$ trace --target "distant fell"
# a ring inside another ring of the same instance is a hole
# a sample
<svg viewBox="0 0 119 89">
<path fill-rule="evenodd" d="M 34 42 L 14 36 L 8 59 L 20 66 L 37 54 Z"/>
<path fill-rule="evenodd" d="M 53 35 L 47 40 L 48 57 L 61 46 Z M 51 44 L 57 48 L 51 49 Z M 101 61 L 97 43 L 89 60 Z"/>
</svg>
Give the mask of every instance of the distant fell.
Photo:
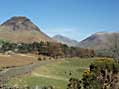
<svg viewBox="0 0 119 89">
<path fill-rule="evenodd" d="M 26 17 L 22 16 L 13 16 L 15 17 L 11 17 L 11 18 L 0 25 L 0 39 L 5 40 L 6 40 L 14 42 L 21 42 L 30 43 L 35 41 L 36 42 L 45 41 L 43 42 L 49 41 L 54 42 L 54 40 L 40 30 L 41 29 L 37 27 L 31 20 Z"/>
<path fill-rule="evenodd" d="M 31 31 L 34 30 L 39 31 L 40 30 L 35 24 L 30 21 L 31 20 L 26 17 L 22 16 L 13 16 L 15 17 L 11 17 L 9 20 L 5 21 L 2 25 L 1 23 L 1 26 L 4 26 L 10 30 L 14 31 L 23 30 L 27 30 Z"/>
<path fill-rule="evenodd" d="M 117 43 L 119 47 L 119 32 L 98 32 L 94 34 L 81 41 L 78 45 L 80 47 L 87 48 L 96 49 L 94 50 L 106 49 L 110 49 L 110 48 L 113 44 L 115 39 L 117 39 L 118 40 Z M 115 37 L 116 34 L 117 37 Z"/>
<path fill-rule="evenodd" d="M 59 42 L 65 44 L 69 46 L 77 46 L 78 42 L 78 41 L 70 39 L 70 38 L 60 35 L 56 35 L 52 37 L 54 38 L 52 39 L 54 39 Z"/>
</svg>

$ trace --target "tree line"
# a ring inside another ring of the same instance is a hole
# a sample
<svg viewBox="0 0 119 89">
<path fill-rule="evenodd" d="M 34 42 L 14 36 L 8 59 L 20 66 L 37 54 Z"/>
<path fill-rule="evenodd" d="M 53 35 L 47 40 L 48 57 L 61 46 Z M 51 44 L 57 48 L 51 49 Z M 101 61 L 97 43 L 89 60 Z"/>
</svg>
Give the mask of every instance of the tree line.
<svg viewBox="0 0 119 89">
<path fill-rule="evenodd" d="M 3 53 L 8 52 L 6 51 L 11 51 L 17 53 L 34 53 L 40 55 L 40 54 L 48 56 L 54 57 L 58 58 L 56 57 L 94 57 L 95 55 L 95 53 L 93 49 L 87 49 L 76 47 L 68 47 L 67 45 L 59 43 L 48 42 L 44 42 L 40 41 L 42 42 L 25 43 L 14 43 L 3 41 L 0 43 L 0 52 Z"/>
</svg>

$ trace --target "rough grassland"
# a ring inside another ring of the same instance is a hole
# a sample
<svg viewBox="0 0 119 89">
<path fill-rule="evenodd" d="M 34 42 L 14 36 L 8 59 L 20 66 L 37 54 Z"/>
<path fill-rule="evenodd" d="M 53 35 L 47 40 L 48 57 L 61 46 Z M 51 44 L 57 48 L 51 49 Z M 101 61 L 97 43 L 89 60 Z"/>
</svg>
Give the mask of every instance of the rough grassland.
<svg viewBox="0 0 119 89">
<path fill-rule="evenodd" d="M 92 61 L 96 59 L 97 58 L 83 58 L 85 59 L 77 58 L 70 58 L 72 59 L 58 60 L 55 62 L 44 65 L 41 66 L 35 69 L 30 76 L 25 76 L 21 78 L 16 78 L 10 81 L 10 84 L 20 86 L 18 85 L 22 86 L 27 85 L 32 87 L 35 86 L 47 86 L 51 85 L 55 87 L 55 89 L 66 89 L 66 87 L 68 83 L 69 78 L 72 77 L 76 78 L 81 79 L 81 75 L 82 75 L 84 70 L 88 69 L 88 67 Z M 71 72 L 71 76 L 70 74 Z"/>
<path fill-rule="evenodd" d="M 0 54 L 0 68 L 4 67 L 8 67 L 21 66 L 32 63 L 38 61 L 36 59 L 38 58 L 34 56 L 29 54 L 16 54 L 10 55 L 4 54 Z"/>
</svg>

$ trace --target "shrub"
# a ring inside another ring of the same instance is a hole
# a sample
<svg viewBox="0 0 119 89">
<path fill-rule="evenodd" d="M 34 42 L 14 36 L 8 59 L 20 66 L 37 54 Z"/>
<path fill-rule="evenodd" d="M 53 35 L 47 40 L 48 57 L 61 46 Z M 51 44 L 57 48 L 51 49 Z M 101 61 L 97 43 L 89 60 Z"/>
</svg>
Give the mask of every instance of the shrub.
<svg viewBox="0 0 119 89">
<path fill-rule="evenodd" d="M 118 78 L 119 72 L 119 64 L 112 59 L 108 58 L 105 58 L 96 60 L 92 63 L 91 62 L 90 69 L 85 71 L 84 71 L 82 80 L 81 81 L 83 82 L 79 82 L 80 80 L 72 78 L 69 81 L 68 88 L 66 89 L 81 89 L 81 85 L 83 85 L 83 89 L 119 89 L 119 76 Z"/>
</svg>

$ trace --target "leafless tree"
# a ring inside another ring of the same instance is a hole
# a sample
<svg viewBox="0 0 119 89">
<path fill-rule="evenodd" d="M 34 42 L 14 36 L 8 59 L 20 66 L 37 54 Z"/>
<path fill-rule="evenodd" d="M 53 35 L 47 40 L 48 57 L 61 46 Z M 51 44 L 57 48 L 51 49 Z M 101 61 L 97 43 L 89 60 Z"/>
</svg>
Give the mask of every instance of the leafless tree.
<svg viewBox="0 0 119 89">
<path fill-rule="evenodd" d="M 115 61 L 118 62 L 119 62 L 119 33 L 112 33 L 112 34 L 109 38 L 109 43 L 110 41 L 109 46 L 110 50 L 112 51 L 112 55 Z"/>
</svg>

